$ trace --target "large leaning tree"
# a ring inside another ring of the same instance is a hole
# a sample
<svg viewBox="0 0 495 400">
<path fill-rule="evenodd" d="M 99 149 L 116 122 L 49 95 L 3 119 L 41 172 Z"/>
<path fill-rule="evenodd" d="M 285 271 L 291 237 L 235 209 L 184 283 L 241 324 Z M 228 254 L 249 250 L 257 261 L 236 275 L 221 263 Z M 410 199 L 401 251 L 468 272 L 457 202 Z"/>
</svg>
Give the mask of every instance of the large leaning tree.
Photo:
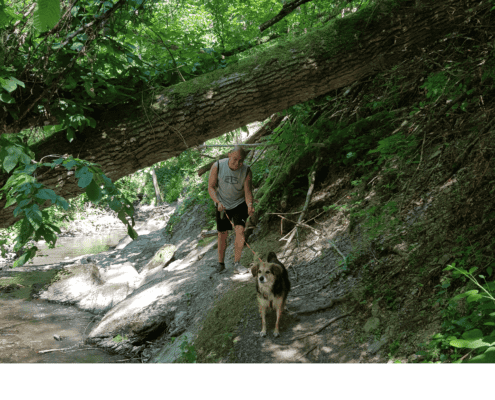
<svg viewBox="0 0 495 400">
<path fill-rule="evenodd" d="M 382 1 L 342 18 L 332 19 L 327 25 L 292 40 L 281 40 L 265 51 L 216 71 L 167 87 L 156 87 L 140 93 L 139 97 L 95 115 L 93 122 L 83 130 L 77 131 L 71 143 L 67 139 L 67 130 L 60 131 L 34 147 L 35 161 L 53 154 L 68 155 L 100 164 L 105 174 L 113 181 L 160 161 L 176 156 L 187 149 L 252 122 L 262 120 L 291 106 L 317 97 L 388 68 L 421 52 L 423 48 L 454 32 L 460 24 L 476 24 L 475 14 L 491 9 L 489 2 L 465 0 L 409 0 L 390 2 Z M 117 11 L 127 1 L 119 0 L 101 11 L 98 17 L 85 25 L 72 36 L 82 35 L 80 52 L 75 46 L 73 57 L 68 56 L 65 65 L 60 65 L 60 76 L 52 76 L 44 82 L 38 78 L 26 89 L 19 86 L 10 94 L 20 107 L 15 118 L 7 118 L 9 103 L 3 105 L 0 133 L 16 133 L 43 117 L 48 120 L 58 118 L 51 112 L 49 99 L 55 99 L 57 91 L 63 90 L 60 84 L 70 82 L 70 68 L 77 68 L 77 58 L 84 50 L 84 41 L 96 36 Z M 70 198 L 82 193 L 72 172 L 61 167 L 45 170 L 37 180 L 65 198 Z M 0 227 L 8 227 L 16 221 L 13 212 L 15 205 L 5 208 L 5 198 L 0 201 Z M 0 188 L 7 181 L 8 175 L 4 174 L 0 176 Z M 59 24 L 47 33 L 52 35 L 62 28 Z M 28 80 L 26 76 L 18 75 L 16 79 L 22 82 Z M 34 114 L 40 108 L 44 113 Z M 93 89 L 89 82 L 88 91 Z"/>
</svg>

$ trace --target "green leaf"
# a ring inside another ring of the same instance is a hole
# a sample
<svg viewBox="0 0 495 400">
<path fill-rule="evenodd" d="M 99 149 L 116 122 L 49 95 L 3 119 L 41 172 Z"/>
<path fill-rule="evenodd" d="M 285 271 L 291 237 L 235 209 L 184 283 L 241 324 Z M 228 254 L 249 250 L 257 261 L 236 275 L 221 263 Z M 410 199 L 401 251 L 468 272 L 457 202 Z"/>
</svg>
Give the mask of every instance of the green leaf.
<svg viewBox="0 0 495 400">
<path fill-rule="evenodd" d="M 470 363 L 495 363 L 495 347 L 490 347 L 482 354 L 472 358 L 472 359 L 466 362 Z"/>
<path fill-rule="evenodd" d="M 77 161 L 76 161 L 72 159 L 68 159 L 63 161 L 63 165 L 69 170 L 71 170 L 76 164 L 77 166 Z"/>
<path fill-rule="evenodd" d="M 1 93 L 0 96 L 0 101 L 5 102 L 3 103 L 11 104 L 15 103 L 15 102 L 14 98 L 7 93 Z"/>
<path fill-rule="evenodd" d="M 37 230 L 40 228 L 43 221 L 42 215 L 38 205 L 37 204 L 33 204 L 33 205 L 25 210 L 26 216 L 28 220 L 35 230 Z"/>
<path fill-rule="evenodd" d="M 8 173 L 13 170 L 16 166 L 18 162 L 19 158 L 19 154 L 10 154 L 5 158 L 3 163 L 3 167 L 6 171 Z"/>
<path fill-rule="evenodd" d="M 111 200 L 109 204 L 110 208 L 115 211 L 119 211 L 121 209 L 122 205 L 122 204 L 119 200 L 114 198 L 114 199 Z"/>
<path fill-rule="evenodd" d="M 71 142 L 73 141 L 75 136 L 75 132 L 73 128 L 72 127 L 68 127 L 67 130 L 67 138 L 69 142 Z"/>
<path fill-rule="evenodd" d="M 463 339 L 456 339 L 451 341 L 449 345 L 460 348 L 468 348 L 473 349 L 488 346 L 492 346 L 495 342 L 495 336 L 487 336 L 483 337 L 481 330 L 477 329 L 474 329 L 466 332 L 462 335 Z"/>
<path fill-rule="evenodd" d="M 90 127 L 95 128 L 96 126 L 96 122 L 93 118 L 89 117 L 88 118 L 88 119 Z"/>
<path fill-rule="evenodd" d="M 95 202 L 100 200 L 101 198 L 101 191 L 99 187 L 93 179 L 88 186 L 86 188 L 86 193 L 90 201 Z"/>
<path fill-rule="evenodd" d="M 454 263 L 450 265 L 449 265 L 443 269 L 445 270 L 443 271 L 448 271 L 454 269 L 455 267 L 455 263 Z"/>
<path fill-rule="evenodd" d="M 16 21 L 22 19 L 18 16 L 11 10 L 6 6 L 4 5 L 3 1 L 1 1 L 0 8 L 0 28 L 6 25 L 7 25 L 11 22 Z"/>
<path fill-rule="evenodd" d="M 94 89 L 89 81 L 86 81 L 84 84 L 85 89 L 88 94 L 89 95 L 93 98 L 97 97 L 96 96 L 94 92 Z"/>
<path fill-rule="evenodd" d="M 89 168 L 85 166 L 77 170 L 75 175 L 78 179 L 78 186 L 82 188 L 86 187 L 90 184 L 93 179 L 93 173 L 87 169 Z"/>
<path fill-rule="evenodd" d="M 60 0 L 38 0 L 36 9 L 34 13 L 34 25 L 37 30 L 41 32 L 47 31 L 52 28 L 56 25 L 60 18 Z"/>
<path fill-rule="evenodd" d="M 474 294 L 470 296 L 465 300 L 469 303 L 474 301 L 478 301 L 478 300 L 483 298 L 485 296 L 483 296 L 479 294 Z"/>
<path fill-rule="evenodd" d="M 13 92 L 17 87 L 18 85 L 24 87 L 25 89 L 25 84 L 14 77 L 10 77 L 7 79 L 2 79 L 1 82 L 1 86 L 6 90 L 9 92 Z"/>
<path fill-rule="evenodd" d="M 61 232 L 60 228 L 55 225 L 49 223 L 45 223 L 45 225 L 55 232 L 60 233 L 61 233 Z"/>
<path fill-rule="evenodd" d="M 72 50 L 81 51 L 84 46 L 83 43 L 79 42 L 76 42 L 72 44 L 71 49 Z"/>
<path fill-rule="evenodd" d="M 52 203 L 55 203 L 58 197 L 53 190 L 49 189 L 40 189 L 35 195 L 36 198 L 47 200 L 51 200 Z"/>
<path fill-rule="evenodd" d="M 138 237 L 138 235 L 136 231 L 129 225 L 128 226 L 127 230 L 130 237 L 134 240 Z"/>
<path fill-rule="evenodd" d="M 469 274 L 473 274 L 473 272 L 474 272 L 479 268 L 475 267 L 473 267 L 469 270 Z"/>
<path fill-rule="evenodd" d="M 63 87 L 66 89 L 71 90 L 75 88 L 76 88 L 77 84 L 76 80 L 70 75 L 66 78 L 65 84 Z"/>
</svg>

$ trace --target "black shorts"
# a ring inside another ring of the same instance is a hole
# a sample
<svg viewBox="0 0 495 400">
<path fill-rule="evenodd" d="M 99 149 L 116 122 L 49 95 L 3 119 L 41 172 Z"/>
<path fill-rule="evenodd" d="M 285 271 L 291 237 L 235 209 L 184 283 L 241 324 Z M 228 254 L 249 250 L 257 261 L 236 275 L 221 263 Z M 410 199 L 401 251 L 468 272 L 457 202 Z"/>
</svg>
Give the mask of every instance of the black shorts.
<svg viewBox="0 0 495 400">
<path fill-rule="evenodd" d="M 227 215 L 225 215 L 223 221 L 220 217 L 220 213 L 218 210 L 218 206 L 216 206 L 216 213 L 217 231 L 222 232 L 232 230 L 232 226 L 230 222 L 231 220 L 235 226 L 245 226 L 246 221 L 248 217 L 248 208 L 245 201 L 234 208 L 230 210 L 225 210 Z"/>
</svg>

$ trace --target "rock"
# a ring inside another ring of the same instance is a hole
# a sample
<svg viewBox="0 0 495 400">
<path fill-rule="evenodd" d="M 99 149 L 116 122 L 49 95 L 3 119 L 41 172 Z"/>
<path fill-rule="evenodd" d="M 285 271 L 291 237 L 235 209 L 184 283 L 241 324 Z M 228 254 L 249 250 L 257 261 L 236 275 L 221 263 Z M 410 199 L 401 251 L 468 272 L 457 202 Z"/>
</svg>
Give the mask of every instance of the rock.
<svg viewBox="0 0 495 400">
<path fill-rule="evenodd" d="M 439 260 L 438 263 L 439 265 L 443 265 L 447 264 L 448 261 L 452 258 L 451 255 L 447 254 L 443 255 Z"/>
<path fill-rule="evenodd" d="M 62 341 L 62 339 L 59 335 L 55 334 L 54 333 L 53 338 L 58 341 Z"/>
<path fill-rule="evenodd" d="M 369 345 L 368 348 L 368 352 L 372 354 L 374 354 L 378 352 L 382 346 L 383 346 L 388 342 L 388 338 L 387 336 L 383 336 L 379 341 L 376 341 Z"/>
<path fill-rule="evenodd" d="M 75 265 L 66 268 L 71 274 L 50 286 L 46 291 L 41 293 L 40 298 L 51 301 L 55 301 L 68 304 L 75 304 L 78 308 L 95 313 L 105 312 L 126 298 L 138 285 L 140 277 L 130 263 L 116 264 L 104 270 L 100 271 L 96 264 Z"/>
<path fill-rule="evenodd" d="M 158 250 L 150 261 L 138 272 L 142 274 L 148 271 L 158 267 L 164 268 L 174 259 L 174 255 L 176 250 L 176 246 L 169 244 L 165 244 Z"/>
<path fill-rule="evenodd" d="M 171 363 L 177 360 L 181 355 L 181 351 L 180 346 L 185 338 L 189 342 L 193 341 L 193 336 L 191 332 L 186 332 L 181 336 L 177 338 L 173 342 L 170 342 L 163 347 L 160 351 L 151 358 L 150 363 Z"/>
<path fill-rule="evenodd" d="M 368 319 L 363 328 L 363 329 L 365 332 L 369 332 L 374 330 L 378 328 L 380 320 L 376 317 L 372 317 Z"/>
</svg>

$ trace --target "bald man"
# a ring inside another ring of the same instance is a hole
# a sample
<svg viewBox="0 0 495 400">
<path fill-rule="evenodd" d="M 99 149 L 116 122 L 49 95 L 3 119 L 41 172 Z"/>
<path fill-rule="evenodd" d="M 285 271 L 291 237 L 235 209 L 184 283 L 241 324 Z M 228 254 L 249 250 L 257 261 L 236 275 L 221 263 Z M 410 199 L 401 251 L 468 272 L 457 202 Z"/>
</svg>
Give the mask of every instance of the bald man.
<svg viewBox="0 0 495 400">
<path fill-rule="evenodd" d="M 233 151 L 228 154 L 228 158 L 215 162 L 211 168 L 208 185 L 208 191 L 210 196 L 216 205 L 216 217 L 218 236 L 218 264 L 216 267 L 216 272 L 221 273 L 226 271 L 224 261 L 228 231 L 232 229 L 231 220 L 236 234 L 235 243 L 234 272 L 241 274 L 250 272 L 240 264 L 241 254 L 245 243 L 244 231 L 247 218 L 254 213 L 252 187 L 252 173 L 249 167 L 243 164 L 247 153 L 241 146 L 235 146 Z M 223 211 L 228 215 L 221 219 L 221 213 Z"/>
</svg>

